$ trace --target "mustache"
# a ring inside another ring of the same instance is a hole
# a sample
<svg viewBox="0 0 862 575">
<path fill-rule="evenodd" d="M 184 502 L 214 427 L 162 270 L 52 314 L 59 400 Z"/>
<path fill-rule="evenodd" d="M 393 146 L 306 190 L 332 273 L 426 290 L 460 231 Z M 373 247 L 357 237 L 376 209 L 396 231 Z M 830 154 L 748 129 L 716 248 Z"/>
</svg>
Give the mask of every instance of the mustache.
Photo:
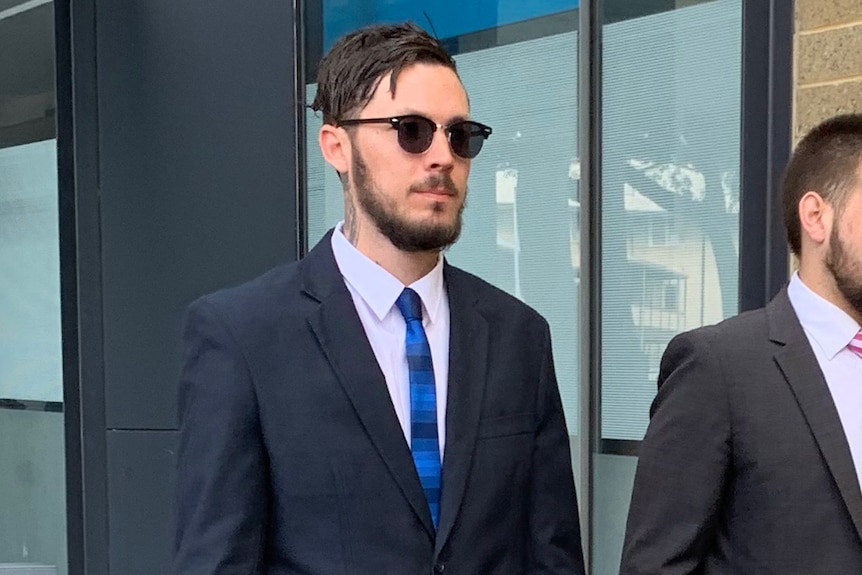
<svg viewBox="0 0 862 575">
<path fill-rule="evenodd" d="M 411 185 L 408 191 L 411 192 L 416 192 L 431 189 L 442 189 L 454 196 L 458 196 L 460 192 L 449 174 L 438 174 L 429 177 L 421 182 Z"/>
</svg>

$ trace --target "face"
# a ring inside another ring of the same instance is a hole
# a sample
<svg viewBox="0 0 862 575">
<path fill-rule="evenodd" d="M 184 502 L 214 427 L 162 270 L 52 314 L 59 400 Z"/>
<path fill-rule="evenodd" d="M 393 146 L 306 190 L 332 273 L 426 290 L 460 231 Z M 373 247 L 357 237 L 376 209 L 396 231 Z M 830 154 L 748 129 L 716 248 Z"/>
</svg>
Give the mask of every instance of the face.
<svg viewBox="0 0 862 575">
<path fill-rule="evenodd" d="M 862 166 L 860 171 L 855 188 L 848 193 L 844 204 L 840 209 L 836 210 L 824 263 L 841 295 L 858 316 L 862 316 Z"/>
<path fill-rule="evenodd" d="M 406 152 L 398 144 L 396 131 L 388 124 L 365 124 L 347 128 L 351 145 L 348 178 L 348 201 L 353 203 L 360 230 L 367 225 L 372 225 L 398 249 L 411 252 L 436 250 L 447 247 L 456 241 L 460 233 L 466 198 L 470 161 L 453 154 L 444 131 L 437 129 L 429 149 L 419 155 Z M 417 64 L 403 70 L 398 77 L 395 98 L 389 90 L 389 76 L 383 77 L 369 103 L 359 114 L 358 118 L 386 118 L 410 114 L 422 115 L 443 126 L 468 117 L 469 107 L 466 92 L 454 71 L 439 65 Z"/>
</svg>

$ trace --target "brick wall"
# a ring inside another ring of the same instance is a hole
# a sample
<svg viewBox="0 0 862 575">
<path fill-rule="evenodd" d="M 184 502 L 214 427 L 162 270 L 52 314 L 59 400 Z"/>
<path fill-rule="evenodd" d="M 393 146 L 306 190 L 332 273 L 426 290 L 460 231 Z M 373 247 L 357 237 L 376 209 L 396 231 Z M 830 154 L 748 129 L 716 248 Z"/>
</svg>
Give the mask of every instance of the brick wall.
<svg viewBox="0 0 862 575">
<path fill-rule="evenodd" d="M 794 120 L 794 142 L 819 122 L 836 114 L 850 112 L 862 112 L 862 0 L 796 0 Z"/>
</svg>

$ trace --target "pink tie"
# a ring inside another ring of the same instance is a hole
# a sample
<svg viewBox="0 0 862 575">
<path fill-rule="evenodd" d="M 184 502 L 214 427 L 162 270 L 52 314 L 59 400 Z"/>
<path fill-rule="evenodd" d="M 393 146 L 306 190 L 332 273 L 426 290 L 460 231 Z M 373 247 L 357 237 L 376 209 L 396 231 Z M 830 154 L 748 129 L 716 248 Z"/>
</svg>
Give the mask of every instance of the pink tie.
<svg viewBox="0 0 862 575">
<path fill-rule="evenodd" d="M 862 331 L 861 331 L 855 335 L 848 345 L 849 349 L 854 352 L 862 358 Z"/>
</svg>

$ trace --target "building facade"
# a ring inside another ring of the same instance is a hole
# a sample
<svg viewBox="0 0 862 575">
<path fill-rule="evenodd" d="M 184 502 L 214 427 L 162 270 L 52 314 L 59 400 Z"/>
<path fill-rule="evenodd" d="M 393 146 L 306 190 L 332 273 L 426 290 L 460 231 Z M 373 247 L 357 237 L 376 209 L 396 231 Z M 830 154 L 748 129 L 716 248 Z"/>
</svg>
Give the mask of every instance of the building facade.
<svg viewBox="0 0 862 575">
<path fill-rule="evenodd" d="M 263 1 L 240 7 L 224 0 L 181 2 L 0 0 L 0 462 L 0 573 L 118 575 L 168 573 L 172 543 L 172 493 L 181 325 L 186 304 L 204 293 L 254 277 L 277 263 L 298 259 L 343 215 L 340 184 L 320 156 L 315 139 L 321 121 L 306 106 L 314 96 L 317 61 L 339 35 L 366 23 L 412 19 L 437 34 L 455 56 L 475 117 L 495 130 L 472 169 L 464 235 L 446 257 L 528 303 L 548 318 L 572 446 L 586 552 L 593 575 L 611 575 L 617 571 L 639 442 L 646 428 L 661 353 L 672 335 L 764 304 L 788 278 L 788 259 L 779 212 L 778 183 L 793 142 L 820 120 L 843 111 L 862 111 L 862 1 L 851 0 L 666 0 L 416 1 L 337 0 Z"/>
</svg>

